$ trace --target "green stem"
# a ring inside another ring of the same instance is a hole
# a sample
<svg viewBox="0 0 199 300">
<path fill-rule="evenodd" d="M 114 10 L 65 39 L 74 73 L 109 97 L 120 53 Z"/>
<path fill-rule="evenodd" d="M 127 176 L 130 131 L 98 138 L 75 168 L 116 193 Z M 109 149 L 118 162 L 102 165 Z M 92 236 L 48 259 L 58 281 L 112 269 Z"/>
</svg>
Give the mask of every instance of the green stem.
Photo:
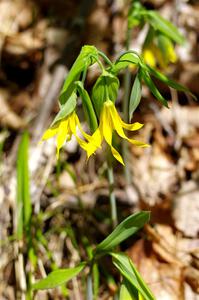
<svg viewBox="0 0 199 300">
<path fill-rule="evenodd" d="M 101 61 L 99 60 L 101 59 L 97 59 L 96 61 L 98 64 L 102 72 L 102 74 L 105 70 L 105 69 Z"/>
<path fill-rule="evenodd" d="M 83 71 L 82 78 L 82 80 L 81 80 L 84 85 L 87 74 L 87 67 L 86 65 Z"/>
<path fill-rule="evenodd" d="M 99 51 L 98 50 L 98 54 L 103 58 L 105 62 L 111 66 L 113 66 L 113 64 L 109 59 L 103 52 Z"/>
<path fill-rule="evenodd" d="M 123 56 L 129 53 L 135 54 L 139 59 L 140 61 L 141 59 L 141 58 L 139 54 L 138 55 L 137 51 L 131 50 L 127 50 L 125 51 L 117 58 L 116 63 L 123 57 L 121 56 Z M 129 43 L 127 40 L 126 45 L 126 50 L 128 46 L 129 48 Z M 130 35 L 128 34 L 127 33 L 127 38 L 131 39 L 130 38 Z M 127 59 L 126 61 L 128 61 Z M 131 62 L 130 60 L 129 62 Z"/>
<path fill-rule="evenodd" d="M 110 205 L 111 211 L 111 215 L 112 227 L 114 228 L 116 227 L 118 223 L 117 212 L 117 207 L 115 195 L 114 190 L 114 176 L 112 164 L 112 159 L 109 154 L 109 156 L 107 160 L 108 164 L 108 168 L 107 173 L 108 171 L 109 190 Z"/>
<path fill-rule="evenodd" d="M 90 267 L 90 269 L 87 279 L 87 291 L 86 295 L 87 293 L 86 298 L 88 300 L 93 300 L 93 290 L 92 275 L 92 267 Z"/>
<path fill-rule="evenodd" d="M 129 69 L 127 68 L 125 73 L 124 84 L 124 92 L 123 111 L 123 117 L 125 122 L 128 122 L 129 120 L 129 99 L 130 93 L 131 75 Z M 125 177 L 127 185 L 130 185 L 131 181 L 130 168 L 129 170 L 128 158 L 129 154 L 128 145 L 127 141 L 123 140 L 122 147 L 123 157 L 125 165 L 124 170 Z M 129 29 L 127 29 L 126 46 L 126 50 L 129 51 L 130 37 L 131 30 Z"/>
</svg>

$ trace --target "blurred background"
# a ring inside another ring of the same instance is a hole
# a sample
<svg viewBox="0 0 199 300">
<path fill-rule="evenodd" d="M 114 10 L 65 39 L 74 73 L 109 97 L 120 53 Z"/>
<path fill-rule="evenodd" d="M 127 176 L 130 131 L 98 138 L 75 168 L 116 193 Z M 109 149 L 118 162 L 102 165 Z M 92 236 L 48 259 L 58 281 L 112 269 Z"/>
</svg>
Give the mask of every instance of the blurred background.
<svg viewBox="0 0 199 300">
<path fill-rule="evenodd" d="M 55 140 L 38 145 L 43 132 L 48 127 L 58 110 L 58 96 L 66 75 L 83 45 L 90 44 L 105 52 L 110 59 L 114 60 L 125 48 L 128 7 L 128 0 L 76 0 L 72 1 L 66 0 L 0 0 L 0 7 L 0 208 L 0 300 L 24 299 L 21 295 L 25 273 L 30 271 L 31 267 L 28 262 L 22 270 L 20 266 L 18 248 L 15 237 L 16 221 L 16 169 L 17 153 L 22 133 L 26 130 L 29 132 L 29 174 L 33 224 L 32 235 L 38 261 L 34 273 L 34 278 L 38 279 L 57 267 L 71 267 L 85 257 L 88 249 L 103 239 L 110 231 L 108 188 L 103 152 L 99 152 L 86 163 L 86 154 L 79 149 L 75 139 L 66 144 L 57 163 L 55 156 Z M 133 121 L 139 121 L 145 124 L 138 136 L 141 140 L 150 142 L 151 147 L 145 150 L 130 146 L 130 155 L 129 166 L 131 170 L 132 185 L 126 184 L 122 168 L 115 162 L 115 185 L 120 220 L 137 210 L 151 210 L 151 221 L 140 234 L 121 245 L 122 250 L 127 252 L 156 296 L 158 300 L 199 300 L 199 128 L 199 108 L 198 103 L 185 94 L 176 92 L 156 82 L 159 89 L 169 101 L 170 110 L 160 106 L 146 87 L 143 87 L 141 104 L 135 112 Z M 163 16 L 175 24 L 186 39 L 186 43 L 175 48 L 178 59 L 176 63 L 168 66 L 164 72 L 173 79 L 188 87 L 197 97 L 199 93 L 199 1 L 142 0 L 142 4 L 149 9 L 155 9 Z M 85 281 L 83 277 L 69 283 L 69 297 L 60 289 L 38 292 L 34 299 L 85 299 Z M 107 260 L 100 269 L 99 299 L 112 299 L 117 289 L 119 279 Z M 146 30 L 135 28 L 132 32 L 130 47 L 140 53 Z M 87 88 L 91 87 L 100 73 L 94 65 L 88 73 Z M 121 73 L 121 86 L 117 102 L 119 108 L 123 98 L 123 77 Z M 22 246 L 20 252 L 25 262 L 27 257 L 26 247 Z M 134 76 L 134 70 L 132 70 L 132 83 Z"/>
</svg>

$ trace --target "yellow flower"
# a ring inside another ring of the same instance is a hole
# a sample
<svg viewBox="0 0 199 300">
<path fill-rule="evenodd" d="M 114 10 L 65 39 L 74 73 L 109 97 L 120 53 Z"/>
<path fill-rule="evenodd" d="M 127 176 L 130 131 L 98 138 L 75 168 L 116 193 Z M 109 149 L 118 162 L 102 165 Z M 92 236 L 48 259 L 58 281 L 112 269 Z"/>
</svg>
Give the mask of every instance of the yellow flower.
<svg viewBox="0 0 199 300">
<path fill-rule="evenodd" d="M 177 56 L 175 52 L 175 50 L 172 43 L 170 41 L 167 43 L 167 47 L 163 50 L 165 51 L 163 53 L 154 43 L 150 43 L 150 44 L 144 47 L 142 53 L 144 61 L 150 66 L 154 68 L 156 65 L 157 63 L 163 69 L 165 69 L 168 65 L 171 61 L 171 63 L 175 63 L 177 60 Z"/>
<path fill-rule="evenodd" d="M 57 142 L 57 151 L 56 155 L 58 159 L 60 149 L 66 141 L 70 141 L 73 134 L 76 138 L 81 148 L 83 148 L 87 153 L 88 158 L 93 152 L 96 148 L 95 144 L 93 144 L 91 140 L 91 136 L 84 132 L 81 125 L 77 115 L 74 111 L 66 117 L 67 118 L 62 119 L 53 126 L 47 130 L 45 132 L 43 135 L 41 140 L 46 140 L 53 137 L 53 136 L 57 135 L 56 144 Z M 79 128 L 80 132 L 89 143 L 81 139 L 77 134 L 77 128 Z"/>
<path fill-rule="evenodd" d="M 168 55 L 167 59 L 173 63 L 175 63 L 177 60 L 177 56 L 174 48 L 172 44 L 170 44 L 169 46 L 168 44 L 167 51 Z"/>
<path fill-rule="evenodd" d="M 138 146 L 143 147 L 145 147 L 150 146 L 142 142 L 132 139 L 129 138 L 125 135 L 124 130 L 125 129 L 132 131 L 133 131 L 140 129 L 144 125 L 137 122 L 132 124 L 127 124 L 123 122 L 118 113 L 112 101 L 108 100 L 104 102 L 102 110 L 100 116 L 100 121 L 99 126 L 92 136 L 92 138 L 89 143 L 89 146 L 91 143 L 92 147 L 92 151 L 90 148 L 90 151 L 89 156 L 95 152 L 101 145 L 103 140 L 104 139 L 110 147 L 113 155 L 120 163 L 124 165 L 123 159 L 122 158 L 118 151 L 112 146 L 112 139 L 113 131 L 115 130 L 119 136 L 125 139 L 131 143 Z"/>
<path fill-rule="evenodd" d="M 150 47 L 145 47 L 143 50 L 142 54 L 145 62 L 152 67 L 155 67 L 156 66 L 156 62 L 155 51 L 154 47 L 151 43 Z"/>
</svg>

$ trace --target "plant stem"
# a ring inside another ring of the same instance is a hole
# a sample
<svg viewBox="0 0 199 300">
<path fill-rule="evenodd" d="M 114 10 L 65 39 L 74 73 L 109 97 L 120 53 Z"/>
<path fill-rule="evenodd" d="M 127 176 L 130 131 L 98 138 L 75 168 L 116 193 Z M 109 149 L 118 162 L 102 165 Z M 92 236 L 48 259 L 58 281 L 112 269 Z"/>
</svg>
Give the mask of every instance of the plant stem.
<svg viewBox="0 0 199 300">
<path fill-rule="evenodd" d="M 129 120 L 129 107 L 128 109 L 130 91 L 131 75 L 129 69 L 127 68 L 125 72 L 124 85 L 124 92 L 123 111 L 123 117 L 125 122 L 128 122 Z M 123 140 L 122 147 L 123 157 L 125 165 L 124 170 L 125 177 L 127 185 L 130 185 L 131 181 L 130 171 L 128 161 L 128 156 L 129 152 L 128 149 L 128 145 L 127 141 Z M 129 29 L 127 29 L 126 45 L 126 49 L 128 52 L 129 48 L 130 40 L 130 36 L 131 30 Z"/>
<path fill-rule="evenodd" d="M 92 275 L 92 267 L 90 267 L 90 269 L 87 279 L 87 292 L 86 299 L 89 300 L 93 300 L 93 290 Z"/>
<path fill-rule="evenodd" d="M 109 59 L 103 52 L 99 51 L 98 50 L 98 54 L 103 58 L 105 62 L 111 66 L 114 64 L 109 60 Z"/>
<path fill-rule="evenodd" d="M 107 169 L 109 184 L 109 195 L 110 201 L 111 215 L 112 227 L 114 228 L 116 227 L 118 223 L 117 212 L 117 207 L 115 195 L 114 190 L 114 175 L 113 171 L 112 162 L 110 156 L 110 154 L 107 160 L 108 164 L 108 171 Z"/>
</svg>

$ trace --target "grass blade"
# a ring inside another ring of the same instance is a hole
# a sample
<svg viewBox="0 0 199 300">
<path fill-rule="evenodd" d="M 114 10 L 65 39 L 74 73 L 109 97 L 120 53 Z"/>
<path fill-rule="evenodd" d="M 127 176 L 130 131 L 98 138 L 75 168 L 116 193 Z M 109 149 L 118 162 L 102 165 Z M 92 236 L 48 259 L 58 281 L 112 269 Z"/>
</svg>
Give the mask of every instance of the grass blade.
<svg viewBox="0 0 199 300">
<path fill-rule="evenodd" d="M 21 239 L 23 234 L 23 227 L 27 230 L 29 230 L 31 216 L 32 210 L 30 197 L 29 186 L 29 180 L 28 159 L 28 155 L 29 137 L 27 132 L 26 131 L 23 135 L 19 146 L 17 158 L 17 236 L 20 240 Z"/>
</svg>

